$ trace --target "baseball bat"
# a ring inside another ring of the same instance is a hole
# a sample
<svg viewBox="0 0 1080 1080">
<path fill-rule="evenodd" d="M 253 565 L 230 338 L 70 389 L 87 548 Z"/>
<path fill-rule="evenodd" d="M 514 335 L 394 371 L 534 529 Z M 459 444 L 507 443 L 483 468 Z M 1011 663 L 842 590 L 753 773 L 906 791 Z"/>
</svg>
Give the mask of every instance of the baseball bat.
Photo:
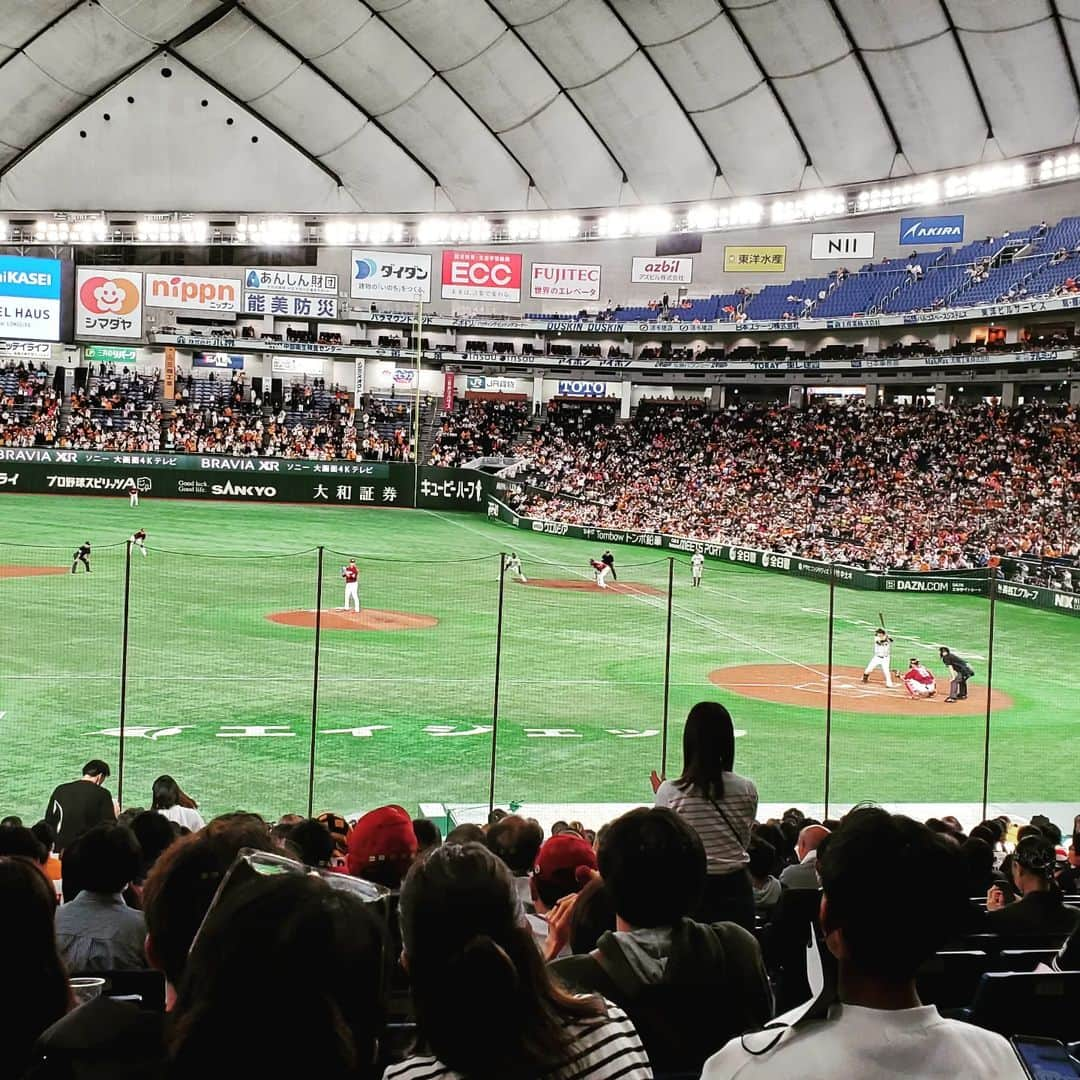
<svg viewBox="0 0 1080 1080">
<path fill-rule="evenodd" d="M 887 629 L 886 623 L 883 615 L 879 610 L 879 626 L 884 629 Z"/>
</svg>

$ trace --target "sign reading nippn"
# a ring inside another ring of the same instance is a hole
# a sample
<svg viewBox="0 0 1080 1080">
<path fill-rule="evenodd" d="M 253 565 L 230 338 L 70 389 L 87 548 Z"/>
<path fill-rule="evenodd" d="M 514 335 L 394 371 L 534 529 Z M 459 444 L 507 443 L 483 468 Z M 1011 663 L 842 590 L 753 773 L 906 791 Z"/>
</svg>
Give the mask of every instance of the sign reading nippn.
<svg viewBox="0 0 1080 1080">
<path fill-rule="evenodd" d="M 238 311 L 240 307 L 241 287 L 239 279 L 215 278 L 147 273 L 145 290 L 147 306 L 189 310 L 220 311 Z"/>
</svg>

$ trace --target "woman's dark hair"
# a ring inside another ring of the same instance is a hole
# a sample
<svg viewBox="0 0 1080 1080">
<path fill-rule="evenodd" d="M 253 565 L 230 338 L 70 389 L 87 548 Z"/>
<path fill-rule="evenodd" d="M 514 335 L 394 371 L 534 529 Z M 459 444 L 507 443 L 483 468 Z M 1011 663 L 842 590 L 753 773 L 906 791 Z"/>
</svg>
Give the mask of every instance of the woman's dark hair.
<svg viewBox="0 0 1080 1080">
<path fill-rule="evenodd" d="M 570 933 L 569 942 L 571 953 L 580 955 L 592 952 L 603 933 L 616 930 L 616 911 L 610 892 L 599 875 L 595 875 L 579 890 L 570 918 Z"/>
<path fill-rule="evenodd" d="M 960 848 L 966 871 L 966 893 L 971 898 L 984 896 L 994 880 L 994 852 L 990 843 L 981 837 L 971 836 L 961 844 Z"/>
<path fill-rule="evenodd" d="M 383 1021 L 384 917 L 377 905 L 367 904 L 351 893 L 332 889 L 318 877 L 300 874 L 257 878 L 229 893 L 209 915 L 186 966 L 167 1038 L 170 1076 L 246 1074 L 307 1075 L 326 1080 L 376 1076 L 374 1064 Z M 288 1020 L 266 1033 L 266 1017 L 285 1007 Z"/>
<path fill-rule="evenodd" d="M 132 820 L 130 827 L 139 843 L 142 855 L 137 879 L 141 884 L 159 857 L 178 839 L 178 828 L 174 823 L 155 811 L 143 811 Z"/>
<path fill-rule="evenodd" d="M 152 799 L 151 810 L 164 810 L 169 809 L 180 804 L 181 798 L 181 791 L 176 781 L 170 775 L 161 775 L 154 781 L 152 789 Z"/>
<path fill-rule="evenodd" d="M 784 831 L 779 825 L 768 822 L 753 825 L 750 835 L 766 843 L 774 850 L 774 862 L 770 873 L 774 876 L 778 876 L 785 867 L 798 861 L 795 850 Z"/>
<path fill-rule="evenodd" d="M 683 735 L 683 772 L 674 784 L 684 791 L 694 788 L 708 798 L 719 801 L 724 797 L 723 771 L 733 771 L 735 750 L 734 726 L 728 710 L 719 703 L 706 701 L 695 704 L 688 714 Z"/>
<path fill-rule="evenodd" d="M 475 1079 L 552 1073 L 566 1063 L 571 1050 L 565 1027 L 566 1020 L 598 1018 L 604 1010 L 596 998 L 574 997 L 552 979 L 515 898 L 510 871 L 501 860 L 480 843 L 445 844 L 411 867 L 402 888 L 399 913 L 418 1029 L 430 1052 L 449 1068 Z M 483 1033 L 479 1036 L 476 1025 L 477 1002 L 483 1002 Z"/>
<path fill-rule="evenodd" d="M 307 819 L 291 827 L 285 847 L 291 849 L 299 860 L 311 867 L 330 867 L 336 852 L 334 840 L 325 824 L 315 819 Z"/>
<path fill-rule="evenodd" d="M 0 1011 L 0 1041 L 4 1048 L 4 1059 L 14 1075 L 20 1075 L 35 1041 L 44 1030 L 64 1015 L 73 1004 L 65 970 L 57 951 L 54 927 L 56 900 L 53 889 L 39 868 L 30 860 L 20 857 L 0 857 L 0 899 L 4 912 L 0 941 L 7 980 L 13 992 L 6 994 L 4 1006 Z"/>
</svg>

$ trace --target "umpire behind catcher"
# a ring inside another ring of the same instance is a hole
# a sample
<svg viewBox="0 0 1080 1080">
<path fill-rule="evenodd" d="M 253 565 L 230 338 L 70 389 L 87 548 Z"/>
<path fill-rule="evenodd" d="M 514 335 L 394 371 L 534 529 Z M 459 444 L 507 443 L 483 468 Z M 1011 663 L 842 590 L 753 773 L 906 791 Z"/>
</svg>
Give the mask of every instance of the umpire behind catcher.
<svg viewBox="0 0 1080 1080">
<path fill-rule="evenodd" d="M 948 647 L 943 646 L 938 650 L 942 661 L 950 670 L 952 674 L 950 683 L 949 694 L 945 702 L 953 702 L 967 699 L 967 681 L 974 675 L 974 671 L 967 662 L 952 652 Z"/>
</svg>

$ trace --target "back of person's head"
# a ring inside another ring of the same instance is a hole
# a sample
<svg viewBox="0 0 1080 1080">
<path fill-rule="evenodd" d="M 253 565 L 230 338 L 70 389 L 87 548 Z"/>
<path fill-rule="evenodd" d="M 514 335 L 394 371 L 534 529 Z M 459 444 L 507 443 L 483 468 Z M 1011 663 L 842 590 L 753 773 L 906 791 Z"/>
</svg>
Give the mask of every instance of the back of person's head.
<svg viewBox="0 0 1080 1080">
<path fill-rule="evenodd" d="M 472 823 L 464 823 L 457 826 L 448 833 L 444 843 L 462 845 L 468 843 L 485 843 L 485 834 L 482 828 Z"/>
<path fill-rule="evenodd" d="M 99 759 L 92 759 L 84 765 L 81 775 L 96 778 L 106 779 L 111 775 L 111 771 L 107 763 Z"/>
<path fill-rule="evenodd" d="M 144 878 L 159 857 L 178 838 L 178 829 L 173 823 L 155 811 L 143 811 L 130 822 L 130 829 L 138 841 L 142 855 L 139 878 Z"/>
<path fill-rule="evenodd" d="M 142 903 L 149 941 L 148 951 L 152 964 L 163 972 L 171 984 L 178 985 L 184 970 L 192 942 L 219 885 L 241 849 L 274 850 L 265 822 L 255 816 L 238 814 L 212 820 L 203 830 L 178 839 L 157 861 L 144 884 Z"/>
<path fill-rule="evenodd" d="M 32 830 L 22 826 L 7 826 L 0 829 L 0 856 L 20 856 L 28 858 L 39 864 L 44 864 L 48 858 L 48 849 L 37 839 Z"/>
<path fill-rule="evenodd" d="M 919 966 L 959 927 L 966 905 L 963 864 L 958 847 L 916 821 L 875 808 L 853 810 L 844 819 L 841 829 L 819 848 L 817 868 L 824 892 L 822 920 L 830 950 L 860 974 L 890 980 L 911 979 Z"/>
<path fill-rule="evenodd" d="M 334 839 L 325 825 L 316 819 L 307 819 L 292 827 L 286 846 L 291 849 L 300 861 L 311 867 L 320 868 L 330 867 L 334 857 L 336 848 Z"/>
<path fill-rule="evenodd" d="M 4 915 L 0 923 L 0 949 L 2 953 L 7 990 L 0 1013 L 0 1043 L 3 1047 L 4 1071 L 11 1070 L 11 1075 L 20 1075 L 34 1041 L 51 1024 L 62 1017 L 72 1004 L 66 973 L 56 947 L 54 924 L 56 901 L 54 890 L 39 868 L 28 858 L 2 856 L 0 860 L 0 902 Z"/>
<path fill-rule="evenodd" d="M 998 843 L 1004 840 L 1007 833 L 1007 823 L 1000 818 L 986 819 L 979 826 L 990 830 L 994 837 L 994 844 Z"/>
<path fill-rule="evenodd" d="M 1033 816 L 1030 823 L 1040 829 L 1045 837 L 1056 845 L 1061 844 L 1063 839 L 1063 834 L 1061 828 L 1050 820 L 1046 815 L 1039 814 Z"/>
<path fill-rule="evenodd" d="M 532 1076 L 554 1070 L 566 1060 L 565 1020 L 598 1014 L 594 999 L 572 997 L 553 982 L 519 907 L 508 867 L 482 844 L 446 844 L 414 864 L 403 885 L 399 910 L 404 948 L 420 1035 L 431 1050 L 446 1066 L 469 1077 Z M 482 1001 L 483 1031 L 477 1028 L 477 1003 Z"/>
<path fill-rule="evenodd" d="M 747 850 L 749 859 L 748 868 L 751 875 L 757 879 L 765 878 L 774 874 L 777 860 L 775 849 L 770 843 L 759 836 L 752 836 Z"/>
<path fill-rule="evenodd" d="M 1028 837 L 1044 837 L 1044 833 L 1040 827 L 1034 824 L 1027 824 L 1017 828 L 1016 838 L 1018 843 Z"/>
<path fill-rule="evenodd" d="M 361 817 L 349 834 L 347 861 L 349 873 L 392 889 L 397 889 L 417 854 L 417 841 L 410 816 L 401 806 L 389 805 L 371 811 Z"/>
<path fill-rule="evenodd" d="M 722 800 L 724 792 L 723 773 L 734 769 L 735 745 L 734 726 L 728 710 L 717 702 L 703 701 L 693 706 L 688 714 L 683 735 L 683 772 L 675 783 L 684 789 L 694 788 L 708 797 Z"/>
<path fill-rule="evenodd" d="M 997 832 L 984 824 L 980 824 L 973 828 L 969 835 L 969 839 L 977 839 L 986 843 L 992 850 L 997 843 L 999 838 Z"/>
<path fill-rule="evenodd" d="M 1045 883 L 1052 882 L 1056 864 L 1056 854 L 1054 845 L 1039 831 L 1028 834 L 1019 840 L 1012 854 L 1013 866 Z"/>
<path fill-rule="evenodd" d="M 588 872 L 598 868 L 597 855 L 590 844 L 575 832 L 567 831 L 551 837 L 542 844 L 537 855 L 535 873 L 531 880 L 534 896 L 550 909 L 563 897 L 578 892 L 591 876 Z"/>
<path fill-rule="evenodd" d="M 488 828 L 485 839 L 488 848 L 506 864 L 514 876 L 526 876 L 533 871 L 543 840 L 543 833 L 539 825 L 518 815 L 507 815 Z"/>
<path fill-rule="evenodd" d="M 55 846 L 57 835 L 56 829 L 49 823 L 43 820 L 36 823 L 31 827 L 31 831 L 37 840 L 45 847 L 47 854 L 51 854 Z"/>
<path fill-rule="evenodd" d="M 152 787 L 152 800 L 151 809 L 156 810 L 165 810 L 179 805 L 181 801 L 181 794 L 179 786 L 175 780 L 169 775 L 162 775 L 155 780 Z"/>
<path fill-rule="evenodd" d="M 353 893 L 333 889 L 317 876 L 289 874 L 256 878 L 228 892 L 208 916 L 189 959 L 173 1013 L 168 1042 L 169 1076 L 182 1077 L 238 1074 L 305 1075 L 331 1080 L 372 1076 L 383 1014 L 384 917 L 377 905 L 366 904 Z M 286 1002 L 287 1020 L 264 1035 L 266 1019 Z"/>
<path fill-rule="evenodd" d="M 119 893 L 138 877 L 142 856 L 138 840 L 130 828 L 114 823 L 105 823 L 92 827 L 78 839 L 78 862 L 81 887 L 87 891 L 110 894 Z"/>
<path fill-rule="evenodd" d="M 3 829 L 23 826 L 23 820 L 17 815 L 9 815 L 0 819 L 0 829 Z"/>
<path fill-rule="evenodd" d="M 782 868 L 795 860 L 795 852 L 780 824 L 770 822 L 753 825 L 752 830 L 752 835 L 770 845 L 775 853 L 775 862 L 771 873 L 778 874 Z"/>
<path fill-rule="evenodd" d="M 616 911 L 625 922 L 637 929 L 672 925 L 689 914 L 699 899 L 706 882 L 706 854 L 698 834 L 676 814 L 667 808 L 643 808 L 631 811 L 612 822 L 599 852 L 599 869 Z"/>
<path fill-rule="evenodd" d="M 966 892 L 971 897 L 984 896 L 992 881 L 994 868 L 994 852 L 990 843 L 979 837 L 971 836 L 960 845 L 960 851 L 964 863 L 966 876 Z"/>
<path fill-rule="evenodd" d="M 428 818 L 417 818 L 412 821 L 413 830 L 417 843 L 417 853 L 418 857 L 435 848 L 439 847 L 443 841 L 441 833 L 436 822 Z"/>
</svg>

